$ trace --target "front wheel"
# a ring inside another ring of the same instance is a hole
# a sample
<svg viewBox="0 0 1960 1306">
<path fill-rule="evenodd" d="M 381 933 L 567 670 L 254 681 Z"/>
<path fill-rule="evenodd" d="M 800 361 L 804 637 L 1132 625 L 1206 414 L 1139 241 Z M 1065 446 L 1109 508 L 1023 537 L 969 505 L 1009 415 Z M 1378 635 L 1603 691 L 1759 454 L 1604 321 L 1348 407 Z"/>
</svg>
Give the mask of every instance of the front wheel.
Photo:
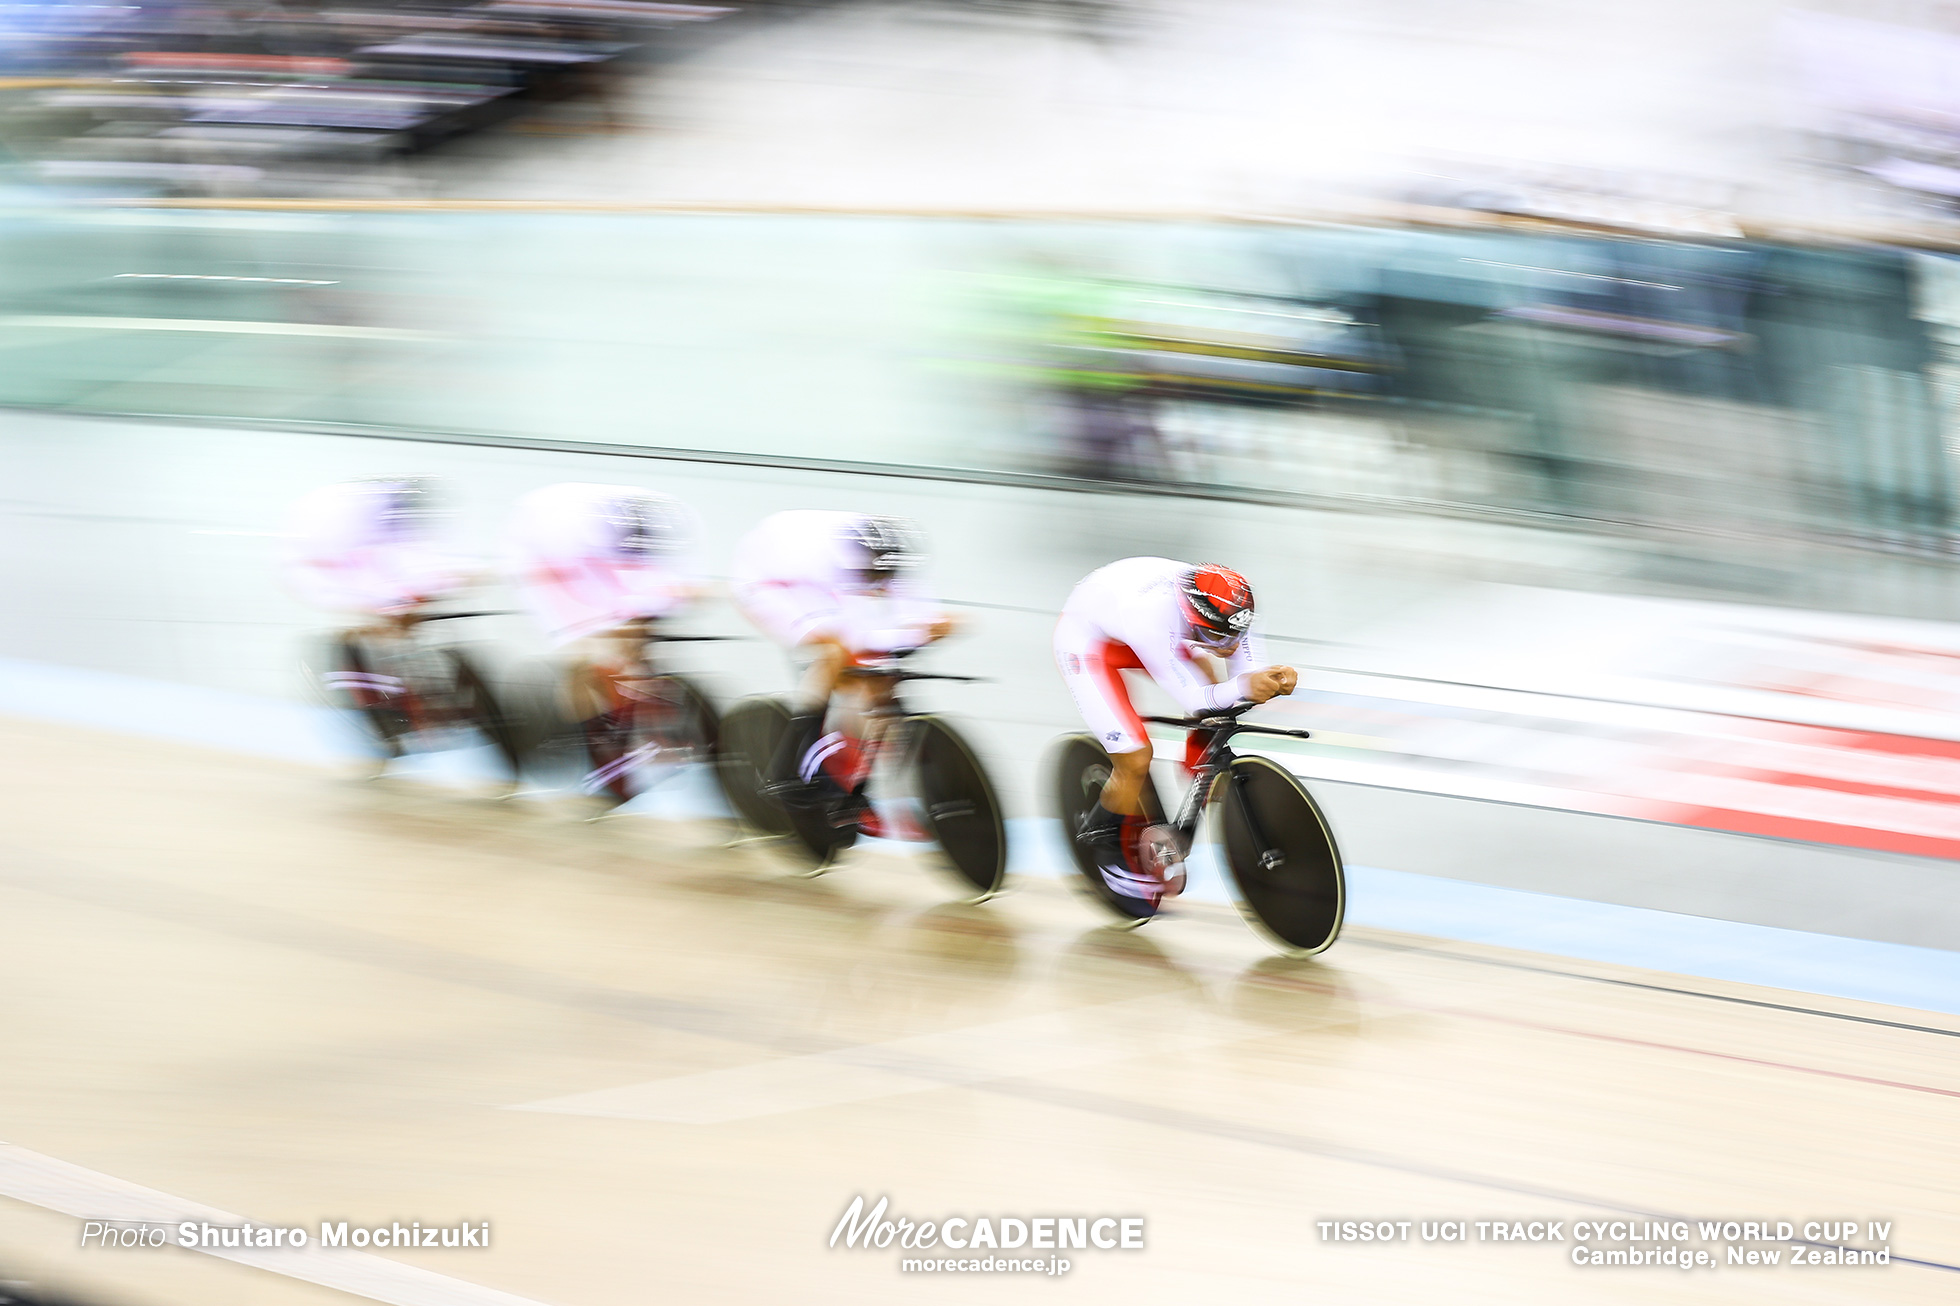
<svg viewBox="0 0 1960 1306">
<path fill-rule="evenodd" d="M 1219 777 L 1214 790 L 1218 826 L 1240 909 L 1250 923 L 1287 951 L 1301 955 L 1317 954 L 1332 945 L 1339 933 L 1345 913 L 1344 867 L 1331 827 L 1307 790 L 1292 773 L 1262 756 L 1235 757 L 1228 775 Z"/>
<path fill-rule="evenodd" d="M 1005 878 L 1008 849 L 1002 810 L 989 779 L 973 751 L 949 723 L 935 716 L 912 717 L 918 795 L 928 832 L 936 839 L 956 875 L 982 899 L 999 893 Z"/>
</svg>

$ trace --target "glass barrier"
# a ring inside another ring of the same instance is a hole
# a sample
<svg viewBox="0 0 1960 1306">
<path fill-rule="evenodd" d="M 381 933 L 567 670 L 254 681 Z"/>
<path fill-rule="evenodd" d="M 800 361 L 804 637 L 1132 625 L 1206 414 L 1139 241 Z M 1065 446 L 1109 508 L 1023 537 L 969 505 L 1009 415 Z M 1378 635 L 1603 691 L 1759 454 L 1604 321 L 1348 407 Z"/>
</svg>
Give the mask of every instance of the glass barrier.
<svg viewBox="0 0 1960 1306">
<path fill-rule="evenodd" d="M 0 403 L 91 412 L 335 424 L 701 450 L 730 455 L 1125 481 L 1252 497 L 1292 496 L 1773 535 L 1797 534 L 1943 550 L 1954 526 L 1953 395 L 1960 289 L 1951 259 L 1905 252 L 1537 234 L 1284 225 L 580 212 L 19 207 L 0 223 Z"/>
</svg>

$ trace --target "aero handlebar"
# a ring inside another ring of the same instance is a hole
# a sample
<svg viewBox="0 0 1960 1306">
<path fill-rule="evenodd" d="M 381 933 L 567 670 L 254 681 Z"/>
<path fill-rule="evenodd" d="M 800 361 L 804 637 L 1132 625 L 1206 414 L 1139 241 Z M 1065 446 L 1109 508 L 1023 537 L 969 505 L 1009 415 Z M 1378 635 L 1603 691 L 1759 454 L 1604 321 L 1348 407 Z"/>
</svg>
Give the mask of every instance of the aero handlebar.
<svg viewBox="0 0 1960 1306">
<path fill-rule="evenodd" d="M 750 637 L 718 634 L 672 634 L 650 629 L 644 635 L 648 640 L 663 642 L 713 642 L 743 640 Z M 416 621 L 427 622 L 518 615 L 514 610 L 470 611 L 426 613 L 413 614 Z"/>
<path fill-rule="evenodd" d="M 976 676 L 945 673 L 915 671 L 894 666 L 855 666 L 846 668 L 843 674 L 847 676 L 888 679 L 898 681 L 935 680 L 968 683 L 986 683 L 989 678 Z"/>
<path fill-rule="evenodd" d="M 1187 729 L 1229 730 L 1236 733 L 1240 732 L 1306 739 L 1312 738 L 1310 731 L 1283 728 L 1241 721 L 1239 716 L 1258 705 L 1248 701 L 1244 701 L 1203 716 L 1187 718 L 1174 718 L 1159 716 L 1144 716 L 1144 721 Z"/>
</svg>

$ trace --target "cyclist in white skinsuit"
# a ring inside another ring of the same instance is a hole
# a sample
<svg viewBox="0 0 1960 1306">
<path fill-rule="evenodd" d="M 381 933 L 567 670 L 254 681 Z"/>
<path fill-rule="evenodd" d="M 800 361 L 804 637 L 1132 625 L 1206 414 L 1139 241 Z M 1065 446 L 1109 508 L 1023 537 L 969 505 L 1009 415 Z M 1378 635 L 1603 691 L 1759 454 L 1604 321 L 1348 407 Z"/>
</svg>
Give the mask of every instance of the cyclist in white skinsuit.
<svg viewBox="0 0 1960 1306">
<path fill-rule="evenodd" d="M 460 588 L 470 571 L 466 560 L 438 540 L 432 483 L 426 477 L 364 479 L 327 485 L 306 494 L 289 508 L 281 560 L 281 577 L 294 596 L 314 606 L 367 619 L 364 625 L 384 628 L 396 624 L 429 601 Z"/>
<path fill-rule="evenodd" d="M 1124 836 L 1142 826 L 1142 796 L 1152 752 L 1144 725 L 1131 700 L 1121 672 L 1134 669 L 1147 672 L 1190 715 L 1201 715 L 1247 701 L 1258 703 L 1294 691 L 1298 674 L 1290 667 L 1269 665 L 1251 628 L 1255 604 L 1250 586 L 1239 573 L 1214 565 L 1199 566 L 1156 557 L 1136 557 L 1109 564 L 1080 581 L 1067 600 L 1053 639 L 1057 663 L 1081 713 L 1112 761 L 1112 774 L 1078 838 L 1093 852 L 1111 889 L 1136 903 L 1139 916 L 1154 912 L 1167 887 L 1138 874 L 1124 848 Z M 1205 748 L 1205 732 L 1194 731 L 1187 742 L 1186 765 L 1192 765 Z"/>
<path fill-rule="evenodd" d="M 289 508 L 280 560 L 280 575 L 288 591 L 307 604 L 356 618 L 356 623 L 340 633 L 335 666 L 323 672 L 327 688 L 348 693 L 361 708 L 383 707 L 405 690 L 395 660 L 410 647 L 408 634 L 427 605 L 456 591 L 470 579 L 471 563 L 439 539 L 432 481 L 427 478 L 398 476 L 329 484 L 306 494 Z"/>
<path fill-rule="evenodd" d="M 680 500 L 639 487 L 588 483 L 560 483 L 533 491 L 519 499 L 509 530 L 509 562 L 528 609 L 556 646 L 612 631 L 636 621 L 656 620 L 677 614 L 700 594 L 701 584 L 697 553 L 698 519 Z"/>
<path fill-rule="evenodd" d="M 738 545 L 731 580 L 736 605 L 764 634 L 807 663 L 791 705 L 793 722 L 771 771 L 787 802 L 816 804 L 828 794 L 822 763 L 843 741 L 841 732 L 824 733 L 823 722 L 842 675 L 851 665 L 923 646 L 948 635 L 954 626 L 917 575 L 920 547 L 916 531 L 900 519 L 847 512 L 802 510 L 777 513 L 756 526 Z M 860 711 L 874 705 L 869 698 L 847 705 Z M 889 693 L 889 687 L 872 682 L 867 693 Z"/>
<path fill-rule="evenodd" d="M 508 567 L 528 610 L 555 646 L 568 653 L 567 681 L 574 717 L 590 730 L 611 704 L 606 679 L 639 662 L 648 624 L 677 615 L 702 593 L 697 550 L 700 523 L 691 510 L 674 498 L 636 486 L 573 482 L 550 485 L 524 495 L 516 506 L 508 532 Z"/>
</svg>

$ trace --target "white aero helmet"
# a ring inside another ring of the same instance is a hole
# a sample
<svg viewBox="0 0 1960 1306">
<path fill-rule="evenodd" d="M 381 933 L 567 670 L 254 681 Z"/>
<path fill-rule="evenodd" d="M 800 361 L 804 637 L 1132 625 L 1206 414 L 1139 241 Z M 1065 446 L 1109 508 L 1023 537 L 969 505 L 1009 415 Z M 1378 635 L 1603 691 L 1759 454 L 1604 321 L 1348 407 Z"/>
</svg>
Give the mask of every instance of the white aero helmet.
<svg viewBox="0 0 1960 1306">
<path fill-rule="evenodd" d="M 369 477 L 347 483 L 346 490 L 365 526 L 370 542 L 382 543 L 417 539 L 433 533 L 438 515 L 440 499 L 434 478 L 423 476 Z"/>
<path fill-rule="evenodd" d="M 624 489 L 604 503 L 600 515 L 614 550 L 627 557 L 649 560 L 677 555 L 686 548 L 692 533 L 688 512 L 676 499 L 647 490 Z"/>
<path fill-rule="evenodd" d="M 848 521 L 842 532 L 843 551 L 847 566 L 872 583 L 881 583 L 918 566 L 923 555 L 923 540 L 916 526 L 907 519 L 889 516 L 861 516 Z"/>
</svg>

